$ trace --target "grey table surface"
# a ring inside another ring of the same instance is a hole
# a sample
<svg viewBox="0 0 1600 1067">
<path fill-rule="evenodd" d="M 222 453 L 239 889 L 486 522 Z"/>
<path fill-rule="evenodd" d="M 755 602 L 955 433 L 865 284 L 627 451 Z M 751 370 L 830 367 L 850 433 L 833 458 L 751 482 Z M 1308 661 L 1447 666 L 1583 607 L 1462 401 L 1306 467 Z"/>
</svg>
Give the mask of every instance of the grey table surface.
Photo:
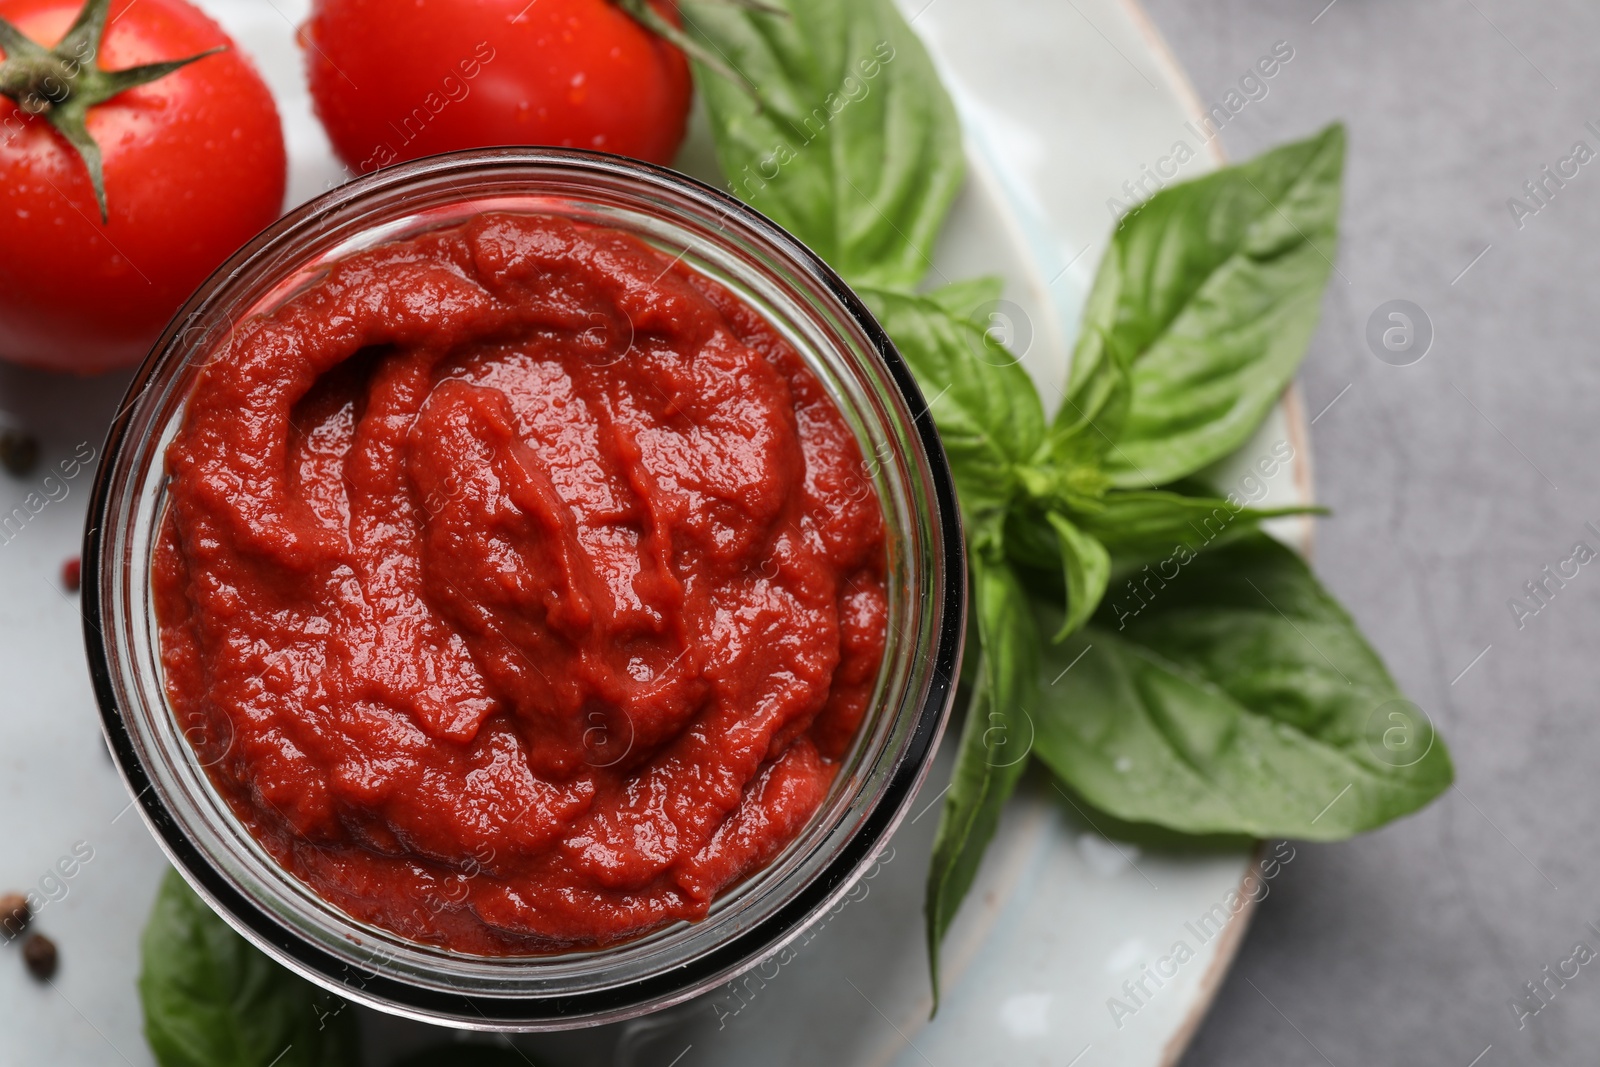
<svg viewBox="0 0 1600 1067">
<path fill-rule="evenodd" d="M 1185 1065 L 1594 1063 L 1600 1036 L 1600 966 L 1582 966 L 1578 945 L 1600 952 L 1600 879 L 1597 690 L 1600 686 L 1600 567 L 1581 566 L 1535 615 L 1509 604 L 1583 542 L 1600 551 L 1600 470 L 1593 459 L 1600 397 L 1595 278 L 1600 259 L 1600 164 L 1584 165 L 1537 204 L 1523 187 L 1574 154 L 1577 141 L 1600 153 L 1600 9 L 1589 3 L 1497 0 L 1208 0 L 1147 0 L 1146 6 L 1205 101 L 1217 101 L 1275 40 L 1292 42 L 1296 60 L 1222 132 L 1229 154 L 1238 159 L 1343 118 L 1350 134 L 1342 241 L 1321 324 L 1301 378 L 1312 426 L 1319 499 L 1336 512 L 1319 526 L 1315 566 L 1384 653 L 1398 678 L 1451 743 L 1459 784 L 1426 811 L 1353 842 L 1306 847 L 1261 906 L 1239 958 Z M 1408 299 L 1424 309 L 1435 335 L 1425 359 L 1404 367 L 1378 360 L 1365 339 L 1368 317 L 1389 299 Z M 1523 983 L 1543 983 L 1543 1007 Z"/>
</svg>

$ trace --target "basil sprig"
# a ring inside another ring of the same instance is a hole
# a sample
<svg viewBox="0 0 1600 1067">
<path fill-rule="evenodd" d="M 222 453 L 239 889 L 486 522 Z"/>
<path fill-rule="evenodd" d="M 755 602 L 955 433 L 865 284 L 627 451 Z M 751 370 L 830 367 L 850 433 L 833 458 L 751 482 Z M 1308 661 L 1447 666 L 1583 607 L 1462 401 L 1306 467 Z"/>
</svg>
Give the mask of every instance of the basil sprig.
<svg viewBox="0 0 1600 1067">
<path fill-rule="evenodd" d="M 889 0 L 794 0 L 764 5 L 785 11 L 783 18 L 725 1 L 680 3 L 684 24 L 694 38 L 745 78 L 746 86 L 698 63 L 696 82 L 712 117 L 719 165 L 736 194 L 796 234 L 854 283 L 910 287 L 920 280 L 964 173 L 959 120 L 924 47 Z"/>
<path fill-rule="evenodd" d="M 345 1002 L 300 979 L 265 956 L 219 918 L 174 871 L 167 872 L 143 936 L 143 965 L 138 984 L 143 1007 L 146 1039 L 157 1062 L 163 1067 L 346 1067 L 359 1063 L 355 1011 Z"/>
<path fill-rule="evenodd" d="M 983 854 L 998 825 L 1001 810 L 1027 766 L 1029 752 L 1023 712 L 1035 687 L 1041 649 L 1031 605 L 1016 570 L 1005 560 L 998 538 L 980 533 L 971 555 L 975 621 L 981 644 L 975 685 L 959 743 L 958 758 L 937 831 L 927 890 L 927 939 L 932 984 L 937 1005 L 939 952 L 942 939 L 974 879 Z"/>
<path fill-rule="evenodd" d="M 1377 655 L 1300 559 L 1259 532 L 1264 520 L 1317 508 L 1255 509 L 1193 479 L 1247 442 L 1293 378 L 1315 326 L 1335 253 L 1345 139 L 1342 125 L 1156 194 L 1121 220 L 1095 276 L 1061 409 L 1048 422 L 1032 381 L 972 313 L 999 290 L 989 278 L 920 293 L 932 245 L 964 171 L 954 111 L 926 53 L 888 0 L 777 0 L 785 16 L 696 1 L 682 5 L 688 29 L 757 88 L 757 98 L 705 67 L 696 68 L 729 187 L 820 252 L 867 300 L 918 378 L 941 433 L 966 521 L 972 582 L 967 715 L 935 842 L 925 908 L 936 1004 L 939 944 L 971 884 L 1002 807 L 1031 755 L 1083 799 L 1123 819 L 1189 832 L 1337 839 L 1422 807 L 1453 780 L 1448 752 L 1418 709 L 1403 700 Z"/>
<path fill-rule="evenodd" d="M 1097 807 L 1122 819 L 1195 833 L 1244 832 L 1255 836 L 1334 840 L 1376 827 L 1425 804 L 1451 784 L 1452 762 L 1429 722 L 1407 701 L 1353 622 L 1293 552 L 1264 535 L 1256 534 L 1199 555 L 1170 581 L 1153 588 L 1147 609 L 1125 618 L 1107 605 L 1071 640 L 1048 648 L 1038 678 L 1034 754 L 1064 782 Z M 1041 604 L 1039 625 L 1048 627 L 1060 613 Z"/>
<path fill-rule="evenodd" d="M 365 1061 L 354 1006 L 294 975 L 247 942 L 199 898 L 176 871 L 167 871 L 142 937 L 142 970 L 138 981 L 147 1043 L 159 1067 L 356 1067 Z M 524 1067 L 534 1062 L 517 1050 L 477 1044 L 442 1043 L 409 1054 L 397 1067 Z"/>
<path fill-rule="evenodd" d="M 1248 440 L 1293 377 L 1318 320 L 1321 300 L 1335 253 L 1345 139 L 1342 125 L 1333 124 L 1312 138 L 1278 148 L 1255 159 L 1164 190 L 1138 207 L 1117 229 L 1096 275 L 1058 427 L 1069 433 L 1091 433 L 1108 445 L 1103 468 L 1115 486 L 1151 487 L 1179 480 L 1234 452 Z M 1119 400 L 1096 411 L 1098 398 L 1109 392 Z"/>
<path fill-rule="evenodd" d="M 1022 479 L 1035 469 L 1046 439 L 1045 417 L 1040 399 L 1025 370 L 974 320 L 952 314 L 936 293 L 928 296 L 864 287 L 859 290 L 922 384 L 949 460 L 965 520 L 974 530 L 999 517 L 1022 490 Z"/>
</svg>

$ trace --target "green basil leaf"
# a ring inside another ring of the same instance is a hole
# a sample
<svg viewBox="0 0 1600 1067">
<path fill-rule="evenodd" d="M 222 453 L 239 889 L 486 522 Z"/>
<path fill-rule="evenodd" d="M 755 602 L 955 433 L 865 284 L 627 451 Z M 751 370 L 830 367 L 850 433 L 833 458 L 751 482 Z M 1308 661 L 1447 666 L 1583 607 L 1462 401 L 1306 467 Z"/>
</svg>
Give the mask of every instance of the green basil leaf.
<svg viewBox="0 0 1600 1067">
<path fill-rule="evenodd" d="M 1058 427 L 1063 432 L 1095 432 L 1110 441 L 1104 464 L 1115 485 L 1148 488 L 1187 476 L 1241 447 L 1292 379 L 1318 319 L 1322 294 L 1335 256 L 1345 141 L 1343 127 L 1335 123 L 1310 139 L 1276 148 L 1250 161 L 1160 191 L 1123 219 L 1098 270 Z M 1129 394 L 1125 411 L 1117 401 L 1119 368 L 1126 368 Z"/>
<path fill-rule="evenodd" d="M 970 319 L 954 316 L 930 298 L 878 289 L 862 289 L 862 294 L 915 374 L 937 426 L 955 478 L 961 505 L 970 520 L 1003 506 L 1012 498 L 1021 467 L 1031 462 L 1043 443 L 1045 422 L 1038 394 L 1030 378 L 1012 355 Z"/>
<path fill-rule="evenodd" d="M 1077 456 L 1085 454 L 1100 458 L 1112 450 L 1125 425 L 1132 396 L 1132 388 L 1127 355 L 1118 349 L 1113 338 L 1100 324 L 1114 321 L 1120 278 L 1120 250 L 1114 240 L 1106 251 L 1085 306 L 1082 329 L 1072 357 L 1068 385 L 1051 430 L 1056 452 Z M 1123 467 L 1132 461 L 1122 456 Z"/>
<path fill-rule="evenodd" d="M 681 3 L 686 30 L 757 88 L 759 104 L 746 87 L 698 64 L 696 82 L 708 106 L 720 166 L 734 193 L 803 240 L 854 285 L 914 288 L 930 267 L 933 246 L 965 174 L 959 119 L 927 52 L 890 0 L 765 0 L 789 13 L 779 18 L 733 2 Z"/>
<path fill-rule="evenodd" d="M 167 872 L 142 938 L 142 968 L 138 983 L 144 1014 L 146 1039 L 157 1062 L 164 1067 L 349 1067 L 359 1062 L 359 1040 L 354 1011 L 346 1002 L 290 973 L 247 942 L 211 910 L 174 870 Z"/>
<path fill-rule="evenodd" d="M 1082 529 L 1106 545 L 1121 566 L 1179 555 L 1179 549 L 1187 547 L 1192 555 L 1206 548 L 1214 548 L 1258 530 L 1261 522 L 1280 516 L 1327 513 L 1325 508 L 1296 506 L 1259 509 L 1241 505 L 1227 499 L 1162 490 L 1114 490 L 1104 495 L 1095 510 L 1075 513 L 1075 520 Z"/>
<path fill-rule="evenodd" d="M 939 994 L 939 947 L 975 877 L 984 851 L 997 828 L 1000 812 L 1026 766 L 1031 729 L 1023 728 L 1028 708 L 1034 700 L 1039 658 L 1038 630 L 1020 581 L 998 552 L 995 541 L 973 546 L 971 564 L 981 658 L 977 685 L 960 738 L 955 770 L 943 802 L 926 889 L 925 913 L 931 977 L 936 1011 Z"/>
<path fill-rule="evenodd" d="M 1173 580 L 1147 588 L 1148 602 L 1135 613 L 1104 607 L 1092 624 L 1066 643 L 1045 650 L 1034 750 L 1062 781 L 1115 817 L 1195 833 L 1231 832 L 1322 840 L 1341 839 L 1418 809 L 1450 785 L 1454 772 L 1445 746 L 1422 711 L 1405 700 L 1381 662 L 1350 619 L 1295 554 L 1262 534 L 1196 557 Z M 1056 609 L 1041 603 L 1042 620 L 1053 621 Z"/>
<path fill-rule="evenodd" d="M 1004 279 L 995 275 L 986 275 L 962 281 L 953 282 L 925 293 L 926 298 L 936 303 L 953 316 L 972 321 L 981 328 L 987 330 L 990 324 L 978 315 L 986 306 L 1000 301 L 1004 291 Z"/>
<path fill-rule="evenodd" d="M 1111 561 L 1106 546 L 1058 512 L 1050 512 L 1048 518 L 1057 535 L 1067 593 L 1065 617 L 1053 640 L 1059 643 L 1081 627 L 1099 606 L 1109 581 Z"/>
</svg>

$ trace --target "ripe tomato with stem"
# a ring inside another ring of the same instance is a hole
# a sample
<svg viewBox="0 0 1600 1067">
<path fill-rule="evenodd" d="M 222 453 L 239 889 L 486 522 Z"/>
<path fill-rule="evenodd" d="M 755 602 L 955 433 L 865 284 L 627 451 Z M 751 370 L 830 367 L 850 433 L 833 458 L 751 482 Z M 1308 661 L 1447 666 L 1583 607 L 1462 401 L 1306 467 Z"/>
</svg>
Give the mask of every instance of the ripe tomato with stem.
<svg viewBox="0 0 1600 1067">
<path fill-rule="evenodd" d="M 513 145 L 574 147 L 615 153 L 661 164 L 670 163 L 685 134 L 693 88 L 686 53 L 723 71 L 721 59 L 705 53 L 683 32 L 676 5 L 665 0 L 317 0 L 300 34 L 315 108 L 339 156 L 354 173 L 367 173 L 388 164 L 459 149 Z M 769 9 L 759 0 L 726 0 L 743 6 Z"/>
<path fill-rule="evenodd" d="M 0 0 L 0 278 L 0 358 L 48 369 L 90 373 L 132 364 L 144 356 L 169 319 L 202 280 L 236 249 L 277 217 L 282 207 L 287 169 L 281 126 L 271 95 L 255 69 L 216 23 L 183 0 L 48 0 Z"/>
</svg>

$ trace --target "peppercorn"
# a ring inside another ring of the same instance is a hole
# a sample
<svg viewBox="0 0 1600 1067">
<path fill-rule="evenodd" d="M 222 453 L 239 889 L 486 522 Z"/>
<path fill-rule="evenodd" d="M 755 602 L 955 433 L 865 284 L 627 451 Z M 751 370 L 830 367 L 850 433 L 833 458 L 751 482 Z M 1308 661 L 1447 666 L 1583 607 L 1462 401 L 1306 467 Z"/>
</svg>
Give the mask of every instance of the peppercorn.
<svg viewBox="0 0 1600 1067">
<path fill-rule="evenodd" d="M 54 942 L 45 936 L 36 933 L 29 936 L 22 946 L 22 955 L 28 970 L 36 979 L 47 980 L 54 976 L 58 965 L 58 951 Z"/>
<path fill-rule="evenodd" d="M 0 429 L 0 465 L 13 475 L 19 477 L 25 477 L 33 471 L 37 464 L 39 456 L 39 446 L 37 440 L 29 435 L 13 429 Z"/>
<path fill-rule="evenodd" d="M 7 893 L 0 896 L 0 929 L 7 940 L 14 938 L 26 928 L 31 919 L 31 910 L 24 895 L 17 893 Z"/>
</svg>

